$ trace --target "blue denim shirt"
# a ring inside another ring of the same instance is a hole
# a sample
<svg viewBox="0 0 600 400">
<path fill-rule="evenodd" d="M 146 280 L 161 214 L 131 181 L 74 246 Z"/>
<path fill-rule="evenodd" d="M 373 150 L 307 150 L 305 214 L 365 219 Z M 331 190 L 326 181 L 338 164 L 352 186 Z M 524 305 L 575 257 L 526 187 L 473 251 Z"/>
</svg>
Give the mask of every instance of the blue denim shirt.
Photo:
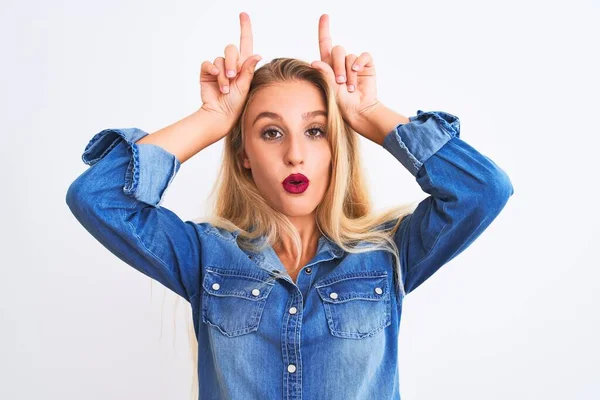
<svg viewBox="0 0 600 400">
<path fill-rule="evenodd" d="M 105 247 L 124 262 L 190 301 L 198 347 L 199 399 L 400 399 L 398 368 L 398 336 L 404 297 L 464 250 L 485 230 L 500 212 L 514 191 L 508 176 L 492 161 L 461 139 L 459 118 L 441 111 L 424 112 L 419 109 L 407 124 L 400 124 L 386 136 L 383 146 L 413 175 L 423 191 L 429 194 L 401 224 L 394 238 L 400 253 L 403 290 L 396 290 L 393 283 L 393 257 L 383 250 L 350 255 L 322 235 L 316 254 L 302 269 L 294 283 L 271 247 L 259 253 L 242 251 L 236 242 L 237 232 L 231 233 L 208 224 L 182 220 L 172 211 L 160 205 L 167 189 L 180 168 L 180 163 L 174 155 L 155 145 L 134 143 L 148 133 L 136 128 L 106 129 L 95 135 L 86 147 L 82 159 L 90 167 L 74 180 L 66 193 L 66 202 L 77 220 Z"/>
</svg>

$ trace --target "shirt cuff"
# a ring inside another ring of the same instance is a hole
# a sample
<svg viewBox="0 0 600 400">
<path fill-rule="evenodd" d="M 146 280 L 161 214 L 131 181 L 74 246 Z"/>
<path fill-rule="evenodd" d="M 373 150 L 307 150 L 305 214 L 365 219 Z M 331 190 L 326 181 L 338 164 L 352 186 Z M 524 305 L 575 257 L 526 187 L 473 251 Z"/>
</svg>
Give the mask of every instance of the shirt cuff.
<svg viewBox="0 0 600 400">
<path fill-rule="evenodd" d="M 416 177 L 419 170 L 427 159 L 434 154 L 445 144 L 454 137 L 460 137 L 460 123 L 459 118 L 451 114 L 440 111 L 426 111 L 418 110 L 416 116 L 409 116 L 409 123 L 397 125 L 390 133 L 386 135 L 382 146 L 387 150 L 403 165 L 407 168 L 412 175 Z"/>
<path fill-rule="evenodd" d="M 125 141 L 128 145 L 129 152 L 131 156 L 124 178 L 123 192 L 139 201 L 158 207 L 162 202 L 167 189 L 180 168 L 181 164 L 175 156 L 158 145 L 143 143 L 143 144 L 134 143 L 149 133 L 137 128 L 125 128 L 123 129 L 106 129 L 96 134 L 87 145 L 82 155 L 83 162 L 91 166 L 97 163 L 121 141 Z"/>
</svg>

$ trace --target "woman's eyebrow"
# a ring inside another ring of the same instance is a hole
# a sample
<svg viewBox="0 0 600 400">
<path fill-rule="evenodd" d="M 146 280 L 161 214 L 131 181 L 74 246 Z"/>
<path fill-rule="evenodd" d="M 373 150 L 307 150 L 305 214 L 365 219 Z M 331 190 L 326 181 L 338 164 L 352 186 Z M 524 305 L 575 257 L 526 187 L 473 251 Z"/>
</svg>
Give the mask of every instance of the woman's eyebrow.
<svg viewBox="0 0 600 400">
<path fill-rule="evenodd" d="M 254 126 L 259 119 L 262 118 L 268 118 L 275 119 L 281 121 L 282 117 L 278 114 L 273 112 L 268 111 L 264 111 L 264 112 L 259 113 L 255 119 L 252 125 Z M 322 110 L 317 110 L 315 111 L 307 112 L 302 114 L 302 119 L 306 119 L 321 115 L 327 117 L 327 112 Z"/>
</svg>

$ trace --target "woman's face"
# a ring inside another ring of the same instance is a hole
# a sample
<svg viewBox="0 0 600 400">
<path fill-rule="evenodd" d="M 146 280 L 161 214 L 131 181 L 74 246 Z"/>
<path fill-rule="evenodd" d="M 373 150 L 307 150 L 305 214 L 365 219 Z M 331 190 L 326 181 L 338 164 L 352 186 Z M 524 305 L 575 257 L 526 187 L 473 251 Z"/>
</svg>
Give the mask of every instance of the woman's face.
<svg viewBox="0 0 600 400">
<path fill-rule="evenodd" d="M 308 82 L 299 81 L 274 85 L 260 89 L 252 100 L 246 112 L 244 122 L 244 167 L 250 169 L 257 188 L 262 195 L 273 208 L 290 217 L 308 215 L 312 213 L 322 200 L 329 184 L 330 176 L 331 152 L 326 136 L 327 122 L 326 105 L 319 90 Z M 294 194 L 284 188 L 283 182 L 292 173 L 301 173 L 309 179 L 308 187 L 301 193 L 293 186 L 289 189 L 296 192 Z"/>
</svg>

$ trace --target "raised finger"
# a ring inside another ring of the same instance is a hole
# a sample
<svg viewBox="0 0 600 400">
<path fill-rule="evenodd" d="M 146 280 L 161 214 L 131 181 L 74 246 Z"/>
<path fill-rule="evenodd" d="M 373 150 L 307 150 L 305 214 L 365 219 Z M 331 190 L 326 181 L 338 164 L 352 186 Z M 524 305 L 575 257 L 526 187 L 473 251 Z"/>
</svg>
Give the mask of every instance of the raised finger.
<svg viewBox="0 0 600 400">
<path fill-rule="evenodd" d="M 321 60 L 331 65 L 331 59 L 332 43 L 329 31 L 329 16 L 326 14 L 322 14 L 319 20 L 319 27 L 318 31 L 319 47 Z"/>
<path fill-rule="evenodd" d="M 346 55 L 346 63 L 345 65 L 347 77 L 346 82 L 348 91 L 352 93 L 355 89 L 357 84 L 357 71 L 352 70 L 352 66 L 357 58 L 357 56 L 353 54 Z"/>
<path fill-rule="evenodd" d="M 234 44 L 230 44 L 226 46 L 224 53 L 225 55 L 225 74 L 228 78 L 233 79 L 237 75 L 238 69 L 238 63 L 239 55 L 238 51 L 237 46 L 233 45 Z"/>
<path fill-rule="evenodd" d="M 346 68 L 345 59 L 346 57 L 345 50 L 342 46 L 336 45 L 338 46 L 333 47 L 331 54 L 332 54 L 332 60 L 333 64 L 332 67 L 335 74 L 337 84 L 338 83 L 342 83 L 346 82 Z"/>
<path fill-rule="evenodd" d="M 214 62 L 214 65 L 220 70 L 218 76 L 218 82 L 220 89 L 222 93 L 228 93 L 229 91 L 229 80 L 225 75 L 225 59 L 222 57 L 217 57 Z"/>
<path fill-rule="evenodd" d="M 363 52 L 354 62 L 353 67 L 352 65 L 352 70 L 356 71 L 360 71 L 363 67 L 374 67 L 374 63 L 371 55 L 367 52 Z"/>
<path fill-rule="evenodd" d="M 243 12 L 239 14 L 240 22 L 240 26 L 241 30 L 240 37 L 240 62 L 242 65 L 244 61 L 253 54 L 253 35 L 251 26 L 251 22 L 248 13 Z"/>
</svg>

